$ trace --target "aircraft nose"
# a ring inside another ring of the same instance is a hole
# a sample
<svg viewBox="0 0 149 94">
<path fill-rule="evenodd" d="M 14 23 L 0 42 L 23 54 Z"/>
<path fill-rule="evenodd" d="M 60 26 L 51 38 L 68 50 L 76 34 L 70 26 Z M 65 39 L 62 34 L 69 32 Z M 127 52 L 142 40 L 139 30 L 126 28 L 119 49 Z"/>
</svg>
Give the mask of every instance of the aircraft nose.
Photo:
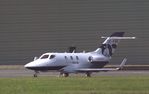
<svg viewBox="0 0 149 94">
<path fill-rule="evenodd" d="M 29 64 L 27 64 L 23 66 L 26 68 L 29 67 Z"/>
<path fill-rule="evenodd" d="M 29 62 L 31 63 L 27 63 L 27 64 L 23 66 L 28 69 L 29 69 L 33 67 L 34 67 L 33 62 Z"/>
<path fill-rule="evenodd" d="M 33 61 L 29 63 L 28 63 L 25 65 L 24 66 L 25 68 L 33 70 L 38 70 L 44 66 L 47 66 L 47 63 L 50 63 L 46 60 L 42 61 L 44 60 L 35 60 L 37 61 Z"/>
<path fill-rule="evenodd" d="M 27 64 L 23 66 L 26 68 L 29 68 L 30 67 L 30 63 Z"/>
</svg>

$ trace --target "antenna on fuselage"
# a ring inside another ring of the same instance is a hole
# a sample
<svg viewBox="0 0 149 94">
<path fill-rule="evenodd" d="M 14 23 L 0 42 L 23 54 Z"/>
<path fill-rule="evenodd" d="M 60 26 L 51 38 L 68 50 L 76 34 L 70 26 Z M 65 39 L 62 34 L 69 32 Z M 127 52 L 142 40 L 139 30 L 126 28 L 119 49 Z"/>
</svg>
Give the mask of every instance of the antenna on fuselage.
<svg viewBox="0 0 149 94">
<path fill-rule="evenodd" d="M 69 48 L 68 46 L 69 53 L 76 53 L 76 47 L 74 46 L 70 46 Z"/>
<path fill-rule="evenodd" d="M 87 51 L 83 50 L 83 54 L 84 53 Z"/>
<path fill-rule="evenodd" d="M 38 59 L 38 57 L 34 57 L 34 61 Z"/>
</svg>

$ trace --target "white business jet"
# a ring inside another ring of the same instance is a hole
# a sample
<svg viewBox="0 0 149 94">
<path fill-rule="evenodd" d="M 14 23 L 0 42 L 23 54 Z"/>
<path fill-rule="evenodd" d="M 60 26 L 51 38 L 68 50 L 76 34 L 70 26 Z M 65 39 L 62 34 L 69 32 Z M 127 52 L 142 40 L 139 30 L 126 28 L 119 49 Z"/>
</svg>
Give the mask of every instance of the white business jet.
<svg viewBox="0 0 149 94">
<path fill-rule="evenodd" d="M 69 53 L 45 53 L 38 58 L 34 58 L 34 61 L 33 61 L 29 63 L 24 66 L 25 68 L 30 69 L 35 71 L 34 77 L 37 77 L 37 75 L 40 71 L 43 72 L 53 70 L 59 71 L 61 75 L 65 77 L 69 76 L 69 73 L 86 73 L 86 76 L 89 77 L 90 77 L 92 72 L 109 71 L 116 71 L 121 69 L 124 65 L 127 60 L 125 57 L 119 67 L 115 68 L 104 68 L 105 65 L 108 64 L 114 52 L 117 47 L 118 44 L 121 39 L 135 39 L 135 37 L 123 37 L 124 33 L 125 32 L 115 32 L 109 37 L 101 37 L 106 39 L 99 48 L 98 47 L 95 51 L 89 52 L 73 53 L 75 52 Z"/>
</svg>

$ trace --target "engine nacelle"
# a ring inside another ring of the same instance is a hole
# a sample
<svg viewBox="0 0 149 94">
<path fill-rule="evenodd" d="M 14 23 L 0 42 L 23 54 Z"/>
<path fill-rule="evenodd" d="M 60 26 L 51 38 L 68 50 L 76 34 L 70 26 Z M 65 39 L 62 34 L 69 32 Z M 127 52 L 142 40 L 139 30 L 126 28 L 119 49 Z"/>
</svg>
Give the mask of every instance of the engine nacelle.
<svg viewBox="0 0 149 94">
<path fill-rule="evenodd" d="M 105 62 L 109 60 L 105 57 L 103 56 L 90 56 L 89 55 L 88 60 L 90 63 L 99 62 Z"/>
</svg>

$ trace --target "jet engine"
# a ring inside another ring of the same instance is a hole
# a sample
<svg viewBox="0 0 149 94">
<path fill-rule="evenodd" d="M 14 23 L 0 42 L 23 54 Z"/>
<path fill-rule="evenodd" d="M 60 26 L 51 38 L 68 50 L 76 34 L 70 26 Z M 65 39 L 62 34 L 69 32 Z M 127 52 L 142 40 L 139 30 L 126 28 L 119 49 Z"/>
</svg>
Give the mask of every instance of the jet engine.
<svg viewBox="0 0 149 94">
<path fill-rule="evenodd" d="M 88 59 L 89 62 L 91 63 L 104 62 L 109 60 L 105 57 L 103 56 L 102 56 L 89 56 Z"/>
</svg>

